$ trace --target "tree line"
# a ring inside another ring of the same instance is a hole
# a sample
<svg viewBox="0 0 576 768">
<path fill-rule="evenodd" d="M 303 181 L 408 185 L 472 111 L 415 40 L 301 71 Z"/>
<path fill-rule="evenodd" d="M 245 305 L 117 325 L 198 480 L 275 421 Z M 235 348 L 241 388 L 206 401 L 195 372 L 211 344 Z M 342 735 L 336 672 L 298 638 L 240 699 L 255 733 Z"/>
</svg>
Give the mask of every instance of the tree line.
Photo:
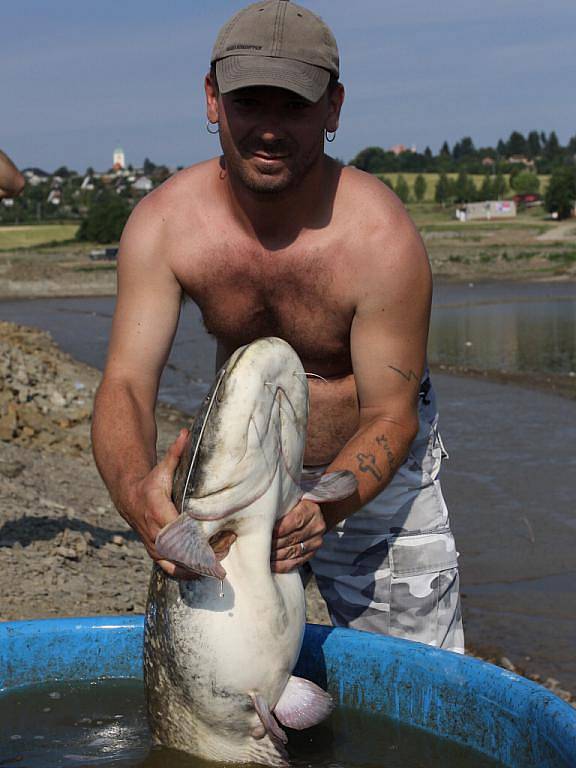
<svg viewBox="0 0 576 768">
<path fill-rule="evenodd" d="M 434 154 L 429 146 L 422 152 L 407 150 L 397 154 L 378 146 L 367 147 L 359 152 L 349 163 L 359 169 L 378 174 L 385 173 L 412 172 L 421 173 L 456 173 L 464 171 L 470 174 L 486 173 L 487 164 L 498 172 L 504 174 L 510 173 L 524 161 L 532 165 L 534 171 L 541 174 L 551 174 L 559 165 L 574 164 L 576 153 L 576 134 L 565 145 L 561 145 L 555 130 L 548 133 L 534 130 L 525 135 L 519 131 L 513 131 L 507 140 L 499 140 L 495 146 L 476 147 L 471 137 L 463 137 L 451 147 L 448 142 L 444 141 L 438 153 Z"/>
</svg>

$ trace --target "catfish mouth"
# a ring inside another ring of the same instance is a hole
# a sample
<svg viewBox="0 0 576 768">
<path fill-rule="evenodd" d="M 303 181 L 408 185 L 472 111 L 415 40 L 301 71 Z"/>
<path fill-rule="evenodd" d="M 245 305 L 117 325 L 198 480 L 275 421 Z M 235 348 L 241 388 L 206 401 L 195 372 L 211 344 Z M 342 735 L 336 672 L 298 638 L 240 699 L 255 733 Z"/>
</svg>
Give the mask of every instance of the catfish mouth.
<svg viewBox="0 0 576 768">
<path fill-rule="evenodd" d="M 263 382 L 264 386 L 275 389 L 271 396 L 269 409 L 259 419 L 257 424 L 252 411 L 246 425 L 245 445 L 244 452 L 238 459 L 236 467 L 242 462 L 249 448 L 250 436 L 259 443 L 262 448 L 268 469 L 268 481 L 263 484 L 257 483 L 253 493 L 243 498 L 241 507 L 233 502 L 231 506 L 226 506 L 226 496 L 245 483 L 246 477 L 242 475 L 197 497 L 193 496 L 194 490 L 187 496 L 188 491 L 193 483 L 197 472 L 201 449 L 210 418 L 217 404 L 223 402 L 226 395 L 226 384 L 246 350 L 252 345 L 248 344 L 240 351 L 230 365 L 226 364 L 221 369 L 203 406 L 200 424 L 195 422 L 190 439 L 195 444 L 179 506 L 181 514 L 186 514 L 198 520 L 210 521 L 222 519 L 230 515 L 261 497 L 267 490 L 272 482 L 275 473 L 272 464 L 267 460 L 264 444 L 271 430 L 274 413 L 278 412 L 278 426 L 273 428 L 277 435 L 274 445 L 277 452 L 274 465 L 281 463 L 295 485 L 299 485 L 299 477 L 295 477 L 283 449 L 282 424 L 286 422 L 296 425 L 298 421 L 298 415 L 286 391 L 279 383 Z M 202 513 L 194 502 L 198 504 L 222 494 L 224 510 L 210 514 L 205 509 Z"/>
<path fill-rule="evenodd" d="M 221 520 L 255 502 L 265 494 L 273 481 L 276 471 L 272 471 L 273 468 L 269 466 L 268 481 L 257 489 L 254 493 L 243 498 L 241 503 L 225 507 L 224 511 L 211 514 L 195 512 L 194 501 L 200 503 L 234 490 L 245 481 L 246 477 L 229 484 L 225 484 L 206 493 L 199 497 L 189 497 L 187 506 L 186 514 L 197 520 L 208 521 Z M 278 386 L 266 419 L 264 432 L 268 435 L 270 423 L 274 409 L 274 405 L 278 402 L 278 409 L 282 411 L 282 399 L 278 398 L 279 391 L 285 395 L 283 399 L 289 403 L 291 412 L 295 414 L 294 409 L 282 387 Z M 299 478 L 295 477 L 286 458 L 283 449 L 281 436 L 279 436 L 277 447 L 279 462 L 283 465 L 284 469 L 295 485 L 299 486 Z M 249 422 L 249 430 L 251 425 L 258 435 L 259 443 L 263 442 L 261 434 L 256 425 L 255 421 L 251 418 Z M 182 509 L 184 510 L 185 496 L 182 503 Z M 248 431 L 246 437 L 248 441 Z"/>
<path fill-rule="evenodd" d="M 226 381 L 246 351 L 249 344 L 237 354 L 233 362 L 229 361 L 222 366 L 210 391 L 206 397 L 203 407 L 204 411 L 201 421 L 197 428 L 195 420 L 189 439 L 195 441 L 194 450 L 190 463 L 183 488 L 179 508 L 180 514 L 184 514 L 184 508 L 188 487 L 193 480 L 196 472 L 202 441 L 209 418 L 217 402 L 222 402 Z"/>
</svg>

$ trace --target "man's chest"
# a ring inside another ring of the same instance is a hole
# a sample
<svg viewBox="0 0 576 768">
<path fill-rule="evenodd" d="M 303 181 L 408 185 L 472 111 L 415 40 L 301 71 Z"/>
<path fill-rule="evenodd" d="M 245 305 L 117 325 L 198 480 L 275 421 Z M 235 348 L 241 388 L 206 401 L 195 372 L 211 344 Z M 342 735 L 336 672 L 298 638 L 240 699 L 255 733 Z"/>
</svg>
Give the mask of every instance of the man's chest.
<svg viewBox="0 0 576 768">
<path fill-rule="evenodd" d="M 200 307 L 207 330 L 230 350 L 263 336 L 279 336 L 290 343 L 304 361 L 328 375 L 340 373 L 350 367 L 349 337 L 354 305 L 349 284 L 343 278 L 339 255 L 330 255 L 323 249 L 268 253 L 248 249 L 236 251 L 229 247 L 212 248 L 182 280 L 183 287 Z"/>
</svg>

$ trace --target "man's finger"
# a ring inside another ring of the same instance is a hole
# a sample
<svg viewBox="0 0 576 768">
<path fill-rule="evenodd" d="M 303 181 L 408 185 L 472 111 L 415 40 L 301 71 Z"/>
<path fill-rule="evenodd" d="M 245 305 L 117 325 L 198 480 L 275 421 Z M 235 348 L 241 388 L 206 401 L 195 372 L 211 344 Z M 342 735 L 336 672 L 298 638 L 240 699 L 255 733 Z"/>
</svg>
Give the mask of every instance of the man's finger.
<svg viewBox="0 0 576 768">
<path fill-rule="evenodd" d="M 280 519 L 273 530 L 273 538 L 276 539 L 284 538 L 294 532 L 302 529 L 309 521 L 311 515 L 307 515 L 301 507 L 296 507 Z"/>
<path fill-rule="evenodd" d="M 168 449 L 163 460 L 159 464 L 163 465 L 164 469 L 169 472 L 172 477 L 178 465 L 180 459 L 184 451 L 189 432 L 185 429 L 181 429 L 177 437 Z"/>
<path fill-rule="evenodd" d="M 294 558 L 272 561 L 271 564 L 271 570 L 276 573 L 288 573 L 298 568 L 312 558 L 315 552 L 307 553 L 303 556 Z"/>
<path fill-rule="evenodd" d="M 272 562 L 291 560 L 299 560 L 303 558 L 307 559 L 315 554 L 318 549 L 322 546 L 323 540 L 322 536 L 318 535 L 289 546 L 276 549 L 272 551 L 271 556 Z"/>
<path fill-rule="evenodd" d="M 189 570 L 175 564 L 167 560 L 156 560 L 157 564 L 170 576 L 178 579 L 189 580 L 193 580 L 201 578 L 201 576 Z"/>
</svg>

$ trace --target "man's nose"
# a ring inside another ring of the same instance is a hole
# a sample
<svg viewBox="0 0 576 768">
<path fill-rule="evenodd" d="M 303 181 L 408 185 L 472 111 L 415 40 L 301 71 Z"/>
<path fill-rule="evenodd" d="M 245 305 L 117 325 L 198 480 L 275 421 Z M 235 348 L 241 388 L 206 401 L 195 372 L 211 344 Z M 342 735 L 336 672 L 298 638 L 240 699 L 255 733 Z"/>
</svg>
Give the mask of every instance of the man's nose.
<svg viewBox="0 0 576 768">
<path fill-rule="evenodd" d="M 276 112 L 272 110 L 266 110 L 261 113 L 258 127 L 258 131 L 262 140 L 268 142 L 272 142 L 276 141 L 284 136 L 284 133 L 281 116 Z"/>
</svg>

